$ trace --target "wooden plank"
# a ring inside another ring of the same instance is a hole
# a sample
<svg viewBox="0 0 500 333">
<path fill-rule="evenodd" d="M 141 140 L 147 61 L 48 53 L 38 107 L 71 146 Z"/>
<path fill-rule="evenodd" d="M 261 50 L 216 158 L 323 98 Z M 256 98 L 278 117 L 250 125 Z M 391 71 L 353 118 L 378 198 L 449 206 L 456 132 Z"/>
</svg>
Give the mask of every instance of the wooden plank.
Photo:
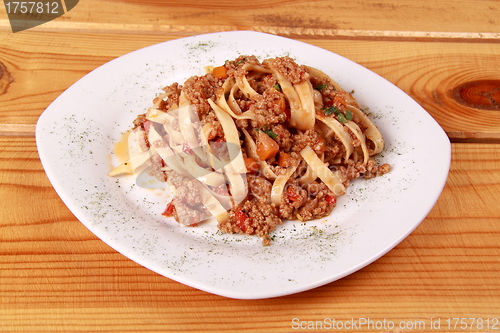
<svg viewBox="0 0 500 333">
<path fill-rule="evenodd" d="M 35 135 L 36 126 L 35 125 L 27 124 L 0 124 L 0 136 L 19 137 L 34 137 Z"/>
<path fill-rule="evenodd" d="M 497 43 L 468 43 L 361 41 L 323 38 L 315 39 L 299 39 L 335 52 L 359 63 L 389 80 L 412 97 L 437 120 L 453 140 L 500 141 L 500 73 L 500 56 Z M 17 35 L 13 38 L 0 39 L 0 61 L 14 79 L 0 98 L 0 124 L 34 125 L 44 109 L 68 87 L 93 69 L 121 55 L 143 47 L 179 37 L 174 35 L 153 35 L 77 34 L 36 32 Z M 1 130 L 6 135 L 10 134 L 4 126 Z M 488 95 L 486 101 L 475 98 Z M 493 85 L 480 85 L 492 81 Z M 81 39 L 87 42 L 82 46 Z"/>
<path fill-rule="evenodd" d="M 295 27 L 306 29 L 329 29 L 345 31 L 402 31 L 488 33 L 498 33 L 500 5 L 497 1 L 474 1 L 466 0 L 429 2 L 414 0 L 401 0 L 396 2 L 391 0 L 338 2 L 338 1 L 270 0 L 244 1 L 226 0 L 214 2 L 196 0 L 187 2 L 172 0 L 163 1 L 157 0 L 117 0 L 111 1 L 81 0 L 75 8 L 63 16 L 56 19 L 53 23 L 67 23 L 68 29 L 73 29 L 73 24 L 78 23 L 77 28 L 107 30 L 112 25 L 120 26 L 128 24 L 149 26 L 148 30 L 153 31 L 160 27 L 170 27 L 181 33 L 188 31 L 196 31 L 213 26 L 224 26 L 239 29 L 272 28 L 274 29 Z M 52 22 L 33 28 L 38 32 L 51 27 Z M 0 17 L 5 17 L 6 8 L 0 7 Z M 8 24 L 3 24 L 5 29 L 9 29 Z"/>
<path fill-rule="evenodd" d="M 422 321 L 429 325 L 431 318 L 474 317 L 500 317 L 500 250 L 498 246 L 500 209 L 496 202 L 500 189 L 500 144 L 454 144 L 450 174 L 445 188 L 435 207 L 417 229 L 398 246 L 376 262 L 345 278 L 314 290 L 275 299 L 249 301 L 228 299 L 193 289 L 158 275 L 125 258 L 99 240 L 77 221 L 60 200 L 48 181 L 40 163 L 33 138 L 4 138 L 0 139 L 0 197 L 3 207 L 0 213 L 0 330 L 16 332 L 83 332 L 119 331 L 123 332 L 180 331 L 186 328 L 193 332 L 228 332 L 245 329 L 249 331 L 290 332 L 295 318 L 307 321 L 322 321 L 325 317 L 348 321 L 352 318 L 369 318 L 373 320 Z"/>
</svg>

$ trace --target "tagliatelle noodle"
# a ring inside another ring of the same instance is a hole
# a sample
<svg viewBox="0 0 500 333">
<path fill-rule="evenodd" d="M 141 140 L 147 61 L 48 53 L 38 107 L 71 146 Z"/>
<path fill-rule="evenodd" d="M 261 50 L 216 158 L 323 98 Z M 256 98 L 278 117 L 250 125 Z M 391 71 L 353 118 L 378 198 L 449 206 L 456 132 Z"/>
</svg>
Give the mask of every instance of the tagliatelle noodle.
<svg viewBox="0 0 500 333">
<path fill-rule="evenodd" d="M 138 129 L 132 130 L 129 134 L 127 140 L 129 159 L 118 166 L 111 171 L 108 175 L 111 176 L 115 176 L 123 174 L 132 174 L 140 167 L 150 159 L 151 154 L 150 150 L 143 150 L 139 143 L 139 136 L 145 136 L 146 132 L 139 128 Z"/>
<path fill-rule="evenodd" d="M 368 161 L 370 156 L 367 147 L 366 143 L 366 139 L 360 128 L 355 122 L 349 120 L 345 123 L 345 127 L 349 129 L 356 137 L 359 140 L 361 149 L 363 154 L 363 163 L 366 165 Z"/>
<path fill-rule="evenodd" d="M 283 193 L 287 182 L 293 174 L 297 168 L 297 166 L 292 166 L 287 168 L 286 172 L 283 174 L 278 175 L 274 182 L 272 186 L 271 193 L 271 202 L 277 206 L 279 206 L 282 199 Z"/>
<path fill-rule="evenodd" d="M 146 136 L 145 131 L 140 129 L 136 129 L 129 134 L 128 141 L 129 161 L 132 172 L 133 172 L 142 165 L 149 160 L 150 154 L 149 150 L 145 150 L 141 149 L 139 142 L 139 136 Z"/>
<path fill-rule="evenodd" d="M 314 172 L 312 168 L 308 164 L 307 167 L 306 171 L 298 180 L 299 184 L 302 186 L 306 185 L 311 183 L 318 178 L 316 174 Z"/>
<path fill-rule="evenodd" d="M 376 155 L 381 152 L 384 146 L 384 141 L 382 136 L 379 130 L 363 112 L 356 107 L 348 104 L 347 109 L 349 110 L 356 116 L 361 119 L 361 120 L 367 128 L 365 132 L 365 136 L 374 143 L 374 149 L 368 149 L 370 156 Z"/>
<path fill-rule="evenodd" d="M 158 123 L 165 124 L 165 123 L 173 121 L 174 118 L 170 113 L 162 111 L 158 109 L 152 107 L 150 108 L 149 108 L 147 113 L 146 115 L 146 119 Z M 178 109 L 177 105 L 175 105 L 175 109 Z"/>
<path fill-rule="evenodd" d="M 283 75 L 276 70 L 273 66 L 275 61 L 269 59 L 267 63 L 268 63 L 273 71 L 273 74 L 277 79 L 281 89 L 283 93 L 288 101 L 290 108 L 291 119 L 290 120 L 290 125 L 301 130 L 304 130 L 308 128 L 302 128 L 306 125 L 305 123 L 303 127 L 299 122 L 301 117 L 302 109 L 300 99 L 296 91 L 293 87 L 291 82 Z"/>
<path fill-rule="evenodd" d="M 248 193 L 246 181 L 242 176 L 242 174 L 246 174 L 248 170 L 245 165 L 243 158 L 239 136 L 239 133 L 231 117 L 221 108 L 209 99 L 208 101 L 221 124 L 227 144 L 227 148 L 229 153 L 230 159 L 229 163 L 224 166 L 225 174 L 229 182 L 232 197 L 235 204 L 237 204 L 243 201 Z"/>
<path fill-rule="evenodd" d="M 170 168 L 180 175 L 182 175 L 185 177 L 191 178 L 191 175 L 187 171 L 182 159 L 179 154 L 175 154 L 164 140 L 153 126 L 151 126 L 148 132 L 148 139 L 151 145 L 152 145 L 151 149 L 158 153 L 160 156 Z M 154 143 L 158 141 L 165 142 L 165 145 L 159 146 Z"/>
<path fill-rule="evenodd" d="M 336 196 L 339 196 L 345 194 L 346 189 L 343 183 L 344 179 L 340 171 L 332 172 L 325 163 L 321 161 L 314 151 L 308 146 L 300 151 L 300 154 L 315 173 L 328 187 Z"/>
<path fill-rule="evenodd" d="M 227 211 L 231 206 L 227 196 L 226 200 L 221 196 L 216 197 L 213 192 L 206 187 L 206 185 L 216 187 L 225 183 L 225 179 L 223 175 L 201 167 L 196 163 L 196 155 L 188 155 L 184 154 L 185 158 L 181 158 L 181 154 L 174 154 L 167 144 L 165 147 L 160 147 L 154 148 L 160 155 L 167 165 L 179 174 L 192 179 L 192 183 L 195 184 L 202 194 L 203 200 L 202 204 L 219 222 L 227 220 L 229 216 Z M 150 126 L 149 132 L 150 136 L 150 142 L 155 142 L 159 140 L 163 140 L 154 127 Z M 201 221 L 190 221 L 194 223 Z M 184 108 L 190 107 L 185 105 Z M 175 187 L 173 191 L 175 194 Z"/>
<path fill-rule="evenodd" d="M 239 89 L 238 85 L 236 84 L 234 84 L 231 89 L 229 93 L 229 95 L 227 101 L 228 106 L 230 107 L 234 114 L 240 115 L 243 113 L 239 105 L 236 100 L 235 95 L 235 94 Z"/>
<path fill-rule="evenodd" d="M 256 117 L 252 111 L 249 111 L 242 113 L 238 105 L 239 113 L 240 114 L 236 114 L 230 106 L 226 98 L 226 94 L 230 94 L 230 93 L 235 85 L 237 88 L 237 84 L 233 82 L 231 85 L 231 80 L 227 79 L 225 82 L 221 90 L 221 93 L 217 100 L 216 104 L 222 109 L 226 112 L 232 117 L 236 119 L 253 119 Z M 231 103 L 237 104 L 235 101 Z"/>
<path fill-rule="evenodd" d="M 301 108 L 302 112 L 296 116 L 297 128 L 304 130 L 310 129 L 314 127 L 315 119 L 315 105 L 313 95 L 313 88 L 310 81 L 306 79 L 306 81 L 293 85 L 294 88 L 299 98 L 301 104 Z"/>
<path fill-rule="evenodd" d="M 238 76 L 234 79 L 236 79 L 236 82 L 239 88 L 243 93 L 246 97 L 250 99 L 253 96 L 258 95 L 258 94 L 250 85 L 246 77 L 247 76 Z"/>
<path fill-rule="evenodd" d="M 225 221 L 229 218 L 229 214 L 227 210 L 215 196 L 205 187 L 201 183 L 197 182 L 196 185 L 201 194 L 203 200 L 202 201 L 203 206 L 215 217 L 218 222 L 221 222 Z"/>
<path fill-rule="evenodd" d="M 247 171 L 243 158 L 241 151 L 241 146 L 238 131 L 234 122 L 230 116 L 222 109 L 211 100 L 209 99 L 207 100 L 214 111 L 217 117 L 220 122 L 223 129 L 226 141 L 239 148 L 236 152 L 233 146 L 228 145 L 228 149 L 230 157 L 230 161 L 231 169 L 236 173 L 246 173 Z"/>
<path fill-rule="evenodd" d="M 329 83 L 333 85 L 335 90 L 338 91 L 345 91 L 339 84 L 328 75 L 323 72 L 317 68 L 305 65 L 302 67 L 305 68 L 309 73 L 311 77 L 314 76 L 327 80 Z"/>
<path fill-rule="evenodd" d="M 282 91 L 289 103 L 290 107 L 290 125 L 300 130 L 306 130 L 314 127 L 314 115 L 315 111 L 312 93 L 306 83 L 297 85 L 299 86 L 299 90 L 297 91 L 295 86 L 283 75 L 275 68 L 274 60 L 268 60 L 267 62 L 271 68 L 273 74 L 277 79 Z M 312 108 L 310 107 L 312 103 Z"/>
<path fill-rule="evenodd" d="M 321 116 L 316 113 L 316 119 L 322 122 L 332 130 L 341 142 L 345 148 L 345 153 L 344 160 L 347 161 L 352 153 L 353 151 L 353 145 L 349 133 L 345 130 L 343 125 L 335 119 L 330 117 Z"/>
<path fill-rule="evenodd" d="M 214 171 L 205 168 L 200 166 L 196 161 L 196 155 L 191 155 L 184 158 L 184 165 L 185 169 L 189 172 L 189 174 L 204 184 L 214 187 L 220 186 L 220 185 L 225 183 L 224 175 Z"/>
</svg>

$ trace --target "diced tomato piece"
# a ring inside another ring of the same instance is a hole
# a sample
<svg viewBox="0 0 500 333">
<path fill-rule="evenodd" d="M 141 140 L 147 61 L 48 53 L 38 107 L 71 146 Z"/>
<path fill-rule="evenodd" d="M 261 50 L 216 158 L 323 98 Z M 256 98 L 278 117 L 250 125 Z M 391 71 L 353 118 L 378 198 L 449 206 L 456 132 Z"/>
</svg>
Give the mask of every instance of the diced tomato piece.
<svg viewBox="0 0 500 333">
<path fill-rule="evenodd" d="M 244 223 L 249 219 L 248 215 L 243 212 L 241 208 L 239 208 L 236 210 L 235 217 L 236 221 L 239 228 L 244 232 L 246 232 L 247 228 L 246 224 Z"/>
<path fill-rule="evenodd" d="M 326 202 L 330 205 L 335 205 L 337 200 L 338 199 L 334 196 L 328 195 L 326 197 Z"/>
<path fill-rule="evenodd" d="M 166 207 L 166 208 L 162 214 L 163 216 L 168 217 L 172 217 L 175 211 L 175 206 L 172 201 Z"/>
<path fill-rule="evenodd" d="M 289 200 L 293 202 L 296 202 L 300 200 L 300 195 L 297 193 L 295 188 L 291 186 L 288 186 L 286 192 Z"/>
<path fill-rule="evenodd" d="M 289 107 L 288 106 L 284 109 L 285 115 L 286 113 L 286 118 L 287 120 L 291 119 L 291 111 Z"/>
</svg>

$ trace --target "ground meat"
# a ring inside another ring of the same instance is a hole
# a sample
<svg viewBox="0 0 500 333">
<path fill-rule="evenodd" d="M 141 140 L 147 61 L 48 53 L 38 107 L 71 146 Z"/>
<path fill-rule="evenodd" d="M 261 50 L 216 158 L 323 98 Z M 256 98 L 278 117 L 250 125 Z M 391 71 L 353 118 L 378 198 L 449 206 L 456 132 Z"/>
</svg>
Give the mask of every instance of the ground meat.
<svg viewBox="0 0 500 333">
<path fill-rule="evenodd" d="M 245 75 L 248 73 L 247 70 L 243 69 L 244 64 L 250 64 L 261 65 L 261 64 L 258 59 L 254 56 L 246 56 L 242 55 L 244 56 L 239 56 L 239 57 L 232 61 L 226 61 L 224 66 L 225 66 L 227 70 L 227 74 L 229 77 L 233 77 Z"/>
<path fill-rule="evenodd" d="M 238 129 L 242 129 L 245 128 L 245 129 L 249 127 L 249 121 L 246 119 L 237 119 L 236 118 L 235 123 Z"/>
<path fill-rule="evenodd" d="M 149 169 L 148 174 L 154 177 L 160 181 L 165 182 L 167 181 L 167 176 L 164 170 L 163 171 L 164 165 L 164 164 L 163 160 L 160 155 L 156 153 L 156 154 L 152 155 L 151 158 L 151 164 Z"/>
<path fill-rule="evenodd" d="M 309 78 L 309 73 L 289 57 L 279 57 L 274 60 L 274 66 L 278 72 L 286 77 L 293 84 L 297 84 L 303 82 Z"/>
<path fill-rule="evenodd" d="M 201 202 L 201 198 L 199 190 L 197 186 L 192 182 L 194 181 L 185 180 L 182 185 L 176 188 L 175 198 L 191 206 L 196 206 Z"/>
<path fill-rule="evenodd" d="M 193 225 L 197 225 L 198 222 L 203 221 L 206 217 L 206 213 L 203 206 L 191 207 L 185 204 L 184 202 L 174 199 L 172 202 L 175 208 L 173 215 L 174 218 L 180 223 L 187 226 Z"/>
<path fill-rule="evenodd" d="M 223 80 L 218 78 L 214 78 L 211 74 L 209 74 L 200 77 L 194 76 L 188 79 L 183 86 L 182 91 L 186 94 L 186 98 L 194 105 L 197 107 L 198 114 L 200 119 L 212 109 L 207 101 L 207 99 L 215 97 L 217 90 L 223 85 Z"/>
<path fill-rule="evenodd" d="M 146 114 L 141 114 L 137 116 L 135 120 L 134 118 L 133 125 L 134 125 L 132 129 L 134 130 L 135 129 L 139 127 L 143 127 L 145 122 L 147 121 L 146 116 Z"/>
<path fill-rule="evenodd" d="M 256 128 L 264 128 L 268 129 L 272 124 L 283 123 L 287 120 L 285 96 L 276 89 L 272 88 L 265 91 L 264 94 L 252 97 L 253 104 L 249 108 L 255 115 L 255 119 L 251 121 L 251 125 Z"/>
<path fill-rule="evenodd" d="M 161 89 L 168 95 L 167 99 L 163 99 L 160 101 L 160 96 L 156 97 L 153 101 L 153 105 L 157 105 L 158 110 L 167 111 L 171 108 L 179 103 L 179 97 L 181 89 L 181 87 L 177 84 L 179 83 L 174 83 L 173 85 L 167 86 Z"/>
<path fill-rule="evenodd" d="M 301 187 L 296 184 L 292 183 L 287 183 L 284 189 L 279 207 L 279 214 L 281 218 L 288 219 L 296 219 L 296 215 L 297 209 L 304 205 L 308 198 L 308 193 Z"/>
<path fill-rule="evenodd" d="M 356 179 L 360 177 L 367 179 L 373 178 L 388 173 L 390 170 L 390 165 L 384 164 L 380 166 L 376 164 L 375 160 L 370 157 L 366 165 L 362 162 L 355 162 L 349 161 L 347 167 L 342 169 L 347 179 L 351 180 Z"/>
<path fill-rule="evenodd" d="M 149 144 L 147 136 L 145 131 L 143 127 L 138 127 L 133 130 L 137 135 L 137 143 L 140 149 L 144 152 L 148 151 L 149 149 Z"/>
<path fill-rule="evenodd" d="M 335 197 L 332 191 L 323 183 L 314 182 L 306 186 L 307 191 L 311 200 L 308 200 L 305 205 L 300 208 L 298 212 L 299 219 L 303 221 L 307 221 L 312 219 L 316 219 L 328 216 L 335 207 L 336 202 Z"/>
<path fill-rule="evenodd" d="M 262 203 L 270 202 L 271 198 L 271 193 L 272 185 L 270 181 L 263 177 L 250 174 L 249 173 L 246 177 L 249 191 L 251 195 L 257 199 L 257 201 L 264 202 Z"/>
<path fill-rule="evenodd" d="M 384 164 L 380 166 L 379 167 L 373 159 L 369 159 L 369 160 L 366 167 L 367 170 L 364 174 L 364 178 L 367 179 L 380 176 L 389 172 L 391 168 L 389 164 Z"/>
<path fill-rule="evenodd" d="M 324 217 L 329 215 L 335 206 L 328 203 L 325 198 L 316 197 L 316 198 L 307 201 L 305 205 L 298 210 L 297 218 L 302 221 L 307 221 Z"/>
<path fill-rule="evenodd" d="M 220 160 L 229 162 L 231 160 L 229 150 L 230 149 L 235 147 L 230 147 L 226 141 L 217 141 L 215 142 L 209 142 L 210 148 L 213 155 Z"/>
<path fill-rule="evenodd" d="M 315 76 L 310 76 L 310 80 L 312 85 L 314 86 L 312 87 L 318 90 L 316 91 L 324 91 L 328 89 L 334 90 L 335 92 L 335 88 L 332 86 L 327 78 L 322 78 Z"/>
<path fill-rule="evenodd" d="M 172 95 L 177 95 L 177 97 L 180 93 L 182 86 L 181 86 L 176 82 L 172 84 L 161 89 L 166 93 L 172 93 Z"/>
<path fill-rule="evenodd" d="M 334 164 L 333 162 L 344 156 L 345 148 L 342 144 L 335 140 L 329 140 L 326 145 L 325 156 L 325 162 L 331 162 Z"/>
<path fill-rule="evenodd" d="M 297 134 L 293 136 L 292 151 L 299 152 L 307 146 L 311 147 L 315 152 L 320 153 L 324 152 L 327 148 L 325 141 L 315 130 L 308 130 L 301 134 Z"/>
<path fill-rule="evenodd" d="M 276 86 L 278 83 L 277 79 L 274 76 L 270 75 L 265 75 L 259 82 L 259 83 L 257 86 L 257 92 L 262 93 L 268 89 L 272 88 L 276 90 Z"/>
<path fill-rule="evenodd" d="M 344 91 L 336 91 L 332 86 L 328 86 L 330 87 L 321 91 L 322 94 L 325 100 L 325 108 L 334 106 L 341 112 L 345 114 L 347 110 L 347 105 L 353 105 L 347 102 L 352 98 L 350 94 Z"/>
<path fill-rule="evenodd" d="M 306 221 L 320 218 L 328 215 L 332 211 L 335 206 L 332 202 L 328 202 L 328 198 L 332 198 L 333 194 L 329 188 L 323 183 L 314 182 L 304 187 L 291 183 L 287 184 L 286 188 L 279 207 L 279 216 L 285 219 L 298 219 L 302 221 Z"/>
<path fill-rule="evenodd" d="M 220 123 L 220 122 L 213 111 L 210 111 L 201 121 L 202 125 L 209 124 L 213 126 L 212 130 L 207 134 L 208 141 L 210 141 L 220 139 L 224 139 L 224 132 Z"/>
<path fill-rule="evenodd" d="M 182 185 L 185 178 L 181 175 L 174 171 L 170 171 L 168 174 L 168 178 L 170 183 L 176 188 Z"/>
<path fill-rule="evenodd" d="M 182 180 L 178 179 L 173 180 L 181 183 L 176 188 L 176 192 L 172 202 L 174 203 L 176 213 L 174 216 L 177 221 L 185 225 L 190 225 L 195 224 L 204 220 L 210 216 L 210 214 L 203 205 L 202 202 L 204 202 L 198 187 L 193 180 L 189 180 L 183 177 Z"/>
<path fill-rule="evenodd" d="M 292 136 L 290 132 L 284 124 L 276 124 L 271 126 L 270 130 L 274 133 L 276 134 L 276 136 L 275 140 L 278 144 L 280 146 L 281 150 L 287 152 L 291 150 L 293 141 Z"/>
<path fill-rule="evenodd" d="M 264 245 L 269 245 L 270 240 L 268 234 L 275 230 L 276 226 L 282 224 L 282 220 L 277 215 L 277 210 L 275 206 L 271 204 L 265 204 L 254 198 L 247 201 L 241 206 L 237 206 L 230 211 L 228 220 L 218 224 L 218 228 L 222 231 L 228 233 L 237 233 L 251 235 L 255 234 L 256 235 L 263 238 Z"/>
</svg>

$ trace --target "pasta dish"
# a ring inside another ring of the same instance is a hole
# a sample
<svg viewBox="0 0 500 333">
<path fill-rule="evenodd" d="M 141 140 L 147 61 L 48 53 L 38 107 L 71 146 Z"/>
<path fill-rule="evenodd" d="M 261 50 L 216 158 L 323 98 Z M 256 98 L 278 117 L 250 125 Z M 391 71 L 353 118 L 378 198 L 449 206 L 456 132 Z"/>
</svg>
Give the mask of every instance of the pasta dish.
<svg viewBox="0 0 500 333">
<path fill-rule="evenodd" d="M 316 68 L 298 64 L 289 57 L 270 58 L 260 61 L 254 56 L 241 56 L 218 67 L 207 67 L 205 75 L 191 77 L 182 84 L 175 83 L 163 88 L 146 113 L 138 115 L 128 136 L 128 159 L 111 171 L 110 176 L 135 173 L 143 167 L 157 179 L 168 184 L 172 192 L 172 199 L 166 205 L 162 215 L 175 218 L 181 225 L 195 226 L 214 217 L 221 232 L 258 235 L 266 246 L 270 243 L 270 233 L 285 220 L 308 221 L 328 216 L 336 206 L 337 197 L 345 194 L 351 180 L 380 176 L 390 171 L 389 164 L 378 165 L 373 157 L 382 151 L 384 143 L 381 133 L 359 106 L 353 96 L 327 75 Z"/>
</svg>

